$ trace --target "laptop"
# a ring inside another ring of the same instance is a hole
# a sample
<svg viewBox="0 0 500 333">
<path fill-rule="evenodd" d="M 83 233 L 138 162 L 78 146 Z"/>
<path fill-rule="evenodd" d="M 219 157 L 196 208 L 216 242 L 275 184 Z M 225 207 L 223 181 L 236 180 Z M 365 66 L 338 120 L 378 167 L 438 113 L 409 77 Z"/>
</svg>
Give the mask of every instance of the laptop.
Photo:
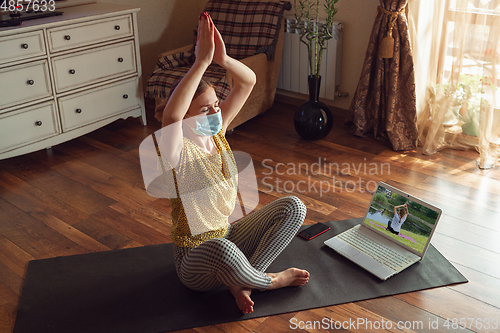
<svg viewBox="0 0 500 333">
<path fill-rule="evenodd" d="M 325 241 L 324 244 L 373 274 L 382 280 L 386 280 L 417 262 L 423 259 L 442 212 L 440 209 L 413 196 L 387 184 L 379 182 L 373 195 L 365 217 L 362 223 L 336 236 Z"/>
</svg>

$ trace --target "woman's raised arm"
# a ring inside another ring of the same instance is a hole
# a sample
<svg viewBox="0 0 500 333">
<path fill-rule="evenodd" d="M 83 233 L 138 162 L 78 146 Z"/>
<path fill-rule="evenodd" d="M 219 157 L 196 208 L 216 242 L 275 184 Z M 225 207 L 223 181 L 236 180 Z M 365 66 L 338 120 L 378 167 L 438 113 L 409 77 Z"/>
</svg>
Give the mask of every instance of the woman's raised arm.
<svg viewBox="0 0 500 333">
<path fill-rule="evenodd" d="M 198 29 L 198 36 L 195 53 L 196 57 L 195 62 L 170 96 L 163 112 L 162 126 L 166 126 L 174 122 L 178 122 L 182 120 L 187 112 L 199 83 L 208 66 L 211 64 L 214 54 L 215 47 L 214 42 L 214 27 L 211 20 L 205 12 L 200 17 Z"/>
<path fill-rule="evenodd" d="M 198 36 L 195 53 L 196 59 L 193 65 L 177 86 L 170 96 L 163 111 L 162 120 L 162 130 L 160 146 L 162 154 L 170 163 L 175 168 L 178 164 L 183 143 L 182 121 L 186 114 L 189 108 L 197 88 L 203 75 L 207 68 L 212 62 L 215 48 L 214 43 L 214 28 L 208 15 L 204 12 L 200 17 L 198 28 Z"/>
<path fill-rule="evenodd" d="M 234 59 L 227 55 L 224 42 L 222 37 L 210 18 L 210 23 L 211 21 L 214 28 L 214 36 L 215 50 L 213 60 L 227 71 L 233 79 L 234 83 L 229 95 L 225 100 L 220 103 L 220 107 L 222 115 L 225 130 L 243 106 L 251 92 L 256 82 L 256 77 L 254 72 L 249 68 L 238 60 Z"/>
</svg>

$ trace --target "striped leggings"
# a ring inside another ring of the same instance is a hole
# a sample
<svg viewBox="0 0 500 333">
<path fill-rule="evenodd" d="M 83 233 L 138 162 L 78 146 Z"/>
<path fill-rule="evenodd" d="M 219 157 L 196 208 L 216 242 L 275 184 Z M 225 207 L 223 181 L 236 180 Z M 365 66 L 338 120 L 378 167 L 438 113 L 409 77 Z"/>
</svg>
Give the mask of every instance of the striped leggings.
<svg viewBox="0 0 500 333">
<path fill-rule="evenodd" d="M 223 284 L 227 286 L 241 286 L 249 288 L 263 290 L 268 288 L 272 279 L 264 272 L 273 261 L 283 250 L 297 233 L 304 220 L 306 213 L 306 208 L 300 199 L 294 196 L 280 198 L 253 212 L 232 225 L 224 238 L 216 238 L 209 240 L 194 248 L 187 248 L 174 246 L 174 253 L 177 273 L 182 283 L 189 288 L 198 291 L 207 291 Z"/>
</svg>

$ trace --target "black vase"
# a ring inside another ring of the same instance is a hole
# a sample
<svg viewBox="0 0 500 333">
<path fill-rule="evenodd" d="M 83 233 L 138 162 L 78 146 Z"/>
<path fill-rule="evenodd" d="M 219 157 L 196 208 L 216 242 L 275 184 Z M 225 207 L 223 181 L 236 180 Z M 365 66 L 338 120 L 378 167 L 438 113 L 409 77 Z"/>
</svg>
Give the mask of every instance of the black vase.
<svg viewBox="0 0 500 333">
<path fill-rule="evenodd" d="M 333 123 L 332 113 L 326 105 L 318 100 L 321 81 L 321 76 L 308 76 L 309 92 L 309 100 L 303 103 L 296 111 L 294 117 L 294 123 L 296 131 L 303 139 L 310 140 L 318 140 L 324 138 L 331 131 Z"/>
</svg>

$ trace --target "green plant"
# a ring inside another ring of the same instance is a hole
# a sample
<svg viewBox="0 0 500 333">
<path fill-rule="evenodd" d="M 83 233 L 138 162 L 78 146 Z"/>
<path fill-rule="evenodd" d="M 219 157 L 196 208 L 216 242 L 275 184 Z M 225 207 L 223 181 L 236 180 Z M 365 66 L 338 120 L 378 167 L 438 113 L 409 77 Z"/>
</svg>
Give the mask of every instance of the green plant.
<svg viewBox="0 0 500 333">
<path fill-rule="evenodd" d="M 483 85 L 490 85 L 494 91 L 496 88 L 491 78 L 478 75 L 468 75 L 461 73 L 460 76 L 460 81 L 454 86 L 448 83 L 444 84 L 437 84 L 435 88 L 436 93 L 439 89 L 443 89 L 443 93 L 452 97 L 453 99 L 451 106 L 461 106 L 467 103 L 475 105 L 479 104 L 483 101 L 481 96 L 484 92 Z"/>
<path fill-rule="evenodd" d="M 387 200 L 385 196 L 381 193 L 376 193 L 374 198 L 374 202 L 375 201 L 383 205 L 385 205 L 387 204 Z"/>
<path fill-rule="evenodd" d="M 489 86 L 495 92 L 496 86 L 491 78 L 479 75 L 468 75 L 461 73 L 459 81 L 455 86 L 448 83 L 444 84 L 437 84 L 433 92 L 434 98 L 440 91 L 451 99 L 449 108 L 444 121 L 446 123 L 455 124 L 458 120 L 462 122 L 462 129 L 463 133 L 472 136 L 478 136 L 479 126 L 481 111 L 489 108 L 489 104 L 487 100 L 483 98 L 485 85 Z M 452 121 L 454 118 L 455 122 Z"/>
<path fill-rule="evenodd" d="M 324 23 L 320 22 L 319 18 L 320 0 L 294 0 L 296 30 L 297 28 L 299 30 L 301 35 L 300 40 L 307 46 L 310 70 L 310 75 L 315 77 L 319 76 L 321 62 L 323 51 L 326 47 L 325 42 L 333 37 L 332 32 L 333 16 L 339 11 L 334 7 L 338 0 L 324 0 L 324 10 L 327 15 L 326 22 Z"/>
<path fill-rule="evenodd" d="M 470 75 L 460 74 L 460 80 L 455 91 L 455 98 L 461 107 L 459 112 L 455 112 L 456 117 L 463 122 L 462 127 L 463 133 L 472 136 L 478 136 L 479 132 L 479 124 L 481 112 L 481 109 L 485 109 L 489 108 L 489 102 L 481 96 L 484 94 L 483 85 L 489 85 L 494 90 L 496 90 L 494 83 L 490 78 L 477 75 Z"/>
<path fill-rule="evenodd" d="M 460 81 L 457 85 L 455 93 L 455 97 L 461 106 L 465 102 L 469 103 L 470 102 L 474 103 L 481 99 L 480 96 L 484 93 L 482 86 L 483 77 L 478 75 L 468 76 L 470 75 L 460 74 Z"/>
</svg>

